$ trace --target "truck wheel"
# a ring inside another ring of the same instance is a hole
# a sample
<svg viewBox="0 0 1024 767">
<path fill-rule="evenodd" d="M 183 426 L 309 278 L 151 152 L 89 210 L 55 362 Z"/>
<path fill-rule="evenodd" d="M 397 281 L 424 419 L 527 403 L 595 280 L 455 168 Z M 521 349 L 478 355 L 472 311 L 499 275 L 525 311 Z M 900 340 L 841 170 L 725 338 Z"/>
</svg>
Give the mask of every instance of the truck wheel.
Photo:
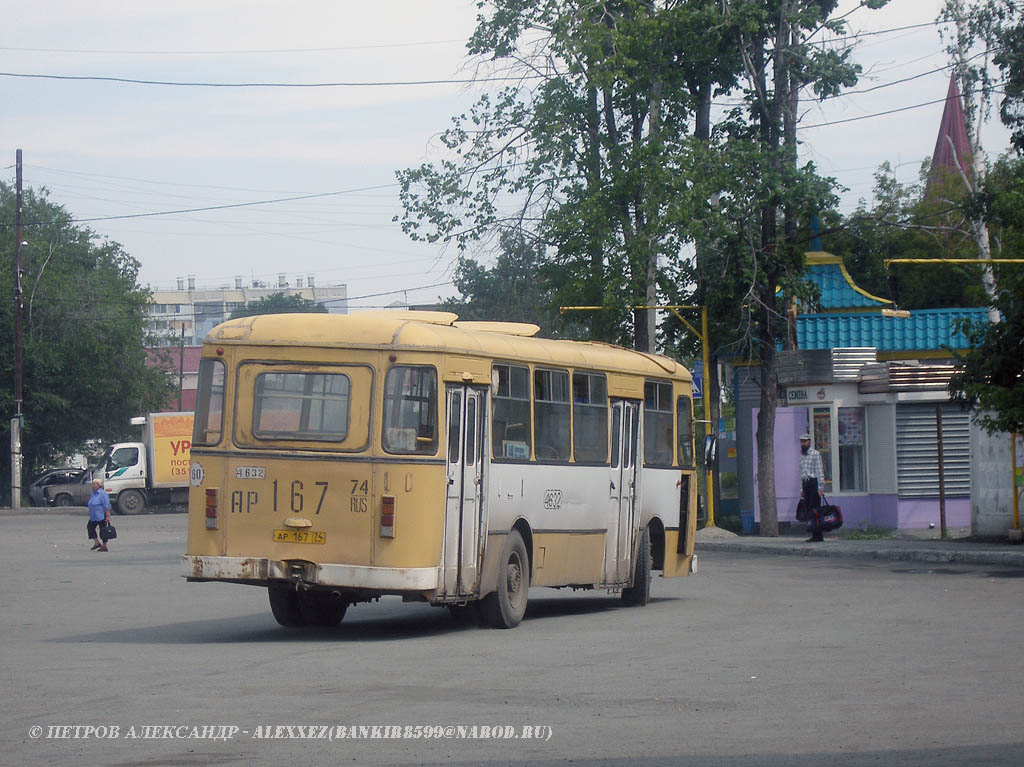
<svg viewBox="0 0 1024 767">
<path fill-rule="evenodd" d="M 127 515 L 131 515 L 139 513 L 145 510 L 146 506 L 146 501 L 144 495 L 137 490 L 131 489 L 127 489 L 118 494 L 116 504 L 119 513 Z"/>
<path fill-rule="evenodd" d="M 649 529 L 645 528 L 641 536 L 639 549 L 634 569 L 633 586 L 624 588 L 621 595 L 623 602 L 631 606 L 643 606 L 649 603 L 651 586 L 651 550 Z"/>
<path fill-rule="evenodd" d="M 337 592 L 321 591 L 310 591 L 297 594 L 299 612 L 306 625 L 324 627 L 334 627 L 340 623 L 346 612 L 348 604 Z"/>
<path fill-rule="evenodd" d="M 73 500 L 72 496 L 66 493 L 59 493 L 56 497 L 52 503 L 56 506 L 65 507 L 69 507 L 73 505 Z"/>
<path fill-rule="evenodd" d="M 481 613 L 488 624 L 497 628 L 513 628 L 519 624 L 526 611 L 530 578 L 529 559 L 523 539 L 517 530 L 512 530 L 508 536 L 504 545 L 499 566 L 497 591 L 485 596 L 481 603 Z"/>
<path fill-rule="evenodd" d="M 271 583 L 268 588 L 269 599 L 272 612 L 276 621 L 282 626 L 290 628 L 302 627 L 307 623 L 301 612 L 298 595 L 294 588 L 288 584 L 279 584 Z"/>
</svg>

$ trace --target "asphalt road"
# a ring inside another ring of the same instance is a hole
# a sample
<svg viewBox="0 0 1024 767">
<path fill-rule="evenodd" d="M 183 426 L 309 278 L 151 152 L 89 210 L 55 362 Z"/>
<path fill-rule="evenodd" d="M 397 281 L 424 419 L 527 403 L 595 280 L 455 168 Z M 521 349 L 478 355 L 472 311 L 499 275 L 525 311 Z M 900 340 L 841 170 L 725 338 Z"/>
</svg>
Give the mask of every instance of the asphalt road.
<svg viewBox="0 0 1024 767">
<path fill-rule="evenodd" d="M 178 575 L 186 518 L 167 514 L 117 518 L 120 535 L 107 554 L 90 552 L 81 515 L 0 513 L 0 558 L 6 570 L 0 589 L 0 665 L 5 695 L 0 732 L 0 764 L 171 764 L 547 764 L 755 766 L 768 765 L 1004 765 L 1024 762 L 1021 644 L 1024 571 L 986 567 L 843 561 L 716 552 L 704 554 L 697 576 L 654 582 L 652 604 L 633 609 L 602 593 L 533 589 L 526 619 L 516 630 L 502 631 L 459 626 L 442 610 L 392 599 L 352 608 L 338 629 L 285 630 L 276 626 L 261 589 L 225 584 L 188 584 Z M 538 738 L 457 737 L 459 725 L 521 735 L 528 726 Z M 400 738 L 406 728 L 450 726 L 452 737 Z M 358 725 L 396 728 L 350 732 Z M 317 725 L 315 732 L 284 728 Z"/>
</svg>

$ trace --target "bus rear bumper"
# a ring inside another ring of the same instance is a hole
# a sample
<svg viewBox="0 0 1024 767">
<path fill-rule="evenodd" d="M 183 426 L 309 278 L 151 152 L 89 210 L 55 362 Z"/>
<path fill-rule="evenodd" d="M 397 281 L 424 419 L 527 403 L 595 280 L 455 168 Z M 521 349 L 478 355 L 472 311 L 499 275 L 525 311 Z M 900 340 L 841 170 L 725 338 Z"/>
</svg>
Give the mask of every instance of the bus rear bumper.
<svg viewBox="0 0 1024 767">
<path fill-rule="evenodd" d="M 221 557 L 182 555 L 182 576 L 191 581 L 226 581 L 264 585 L 273 580 L 301 581 L 310 585 L 359 589 L 392 593 L 433 591 L 438 587 L 438 568 L 393 568 L 314 563 L 310 562 L 277 560 L 265 558 Z"/>
</svg>

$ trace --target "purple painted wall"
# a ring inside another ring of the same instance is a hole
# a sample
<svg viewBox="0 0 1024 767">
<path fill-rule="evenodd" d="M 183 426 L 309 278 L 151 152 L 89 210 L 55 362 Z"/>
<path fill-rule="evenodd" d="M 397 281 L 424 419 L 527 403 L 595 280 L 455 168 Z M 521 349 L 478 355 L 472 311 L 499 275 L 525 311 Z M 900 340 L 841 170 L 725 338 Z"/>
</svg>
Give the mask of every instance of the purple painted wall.
<svg viewBox="0 0 1024 767">
<path fill-rule="evenodd" d="M 937 498 L 926 498 L 924 499 L 900 499 L 898 507 L 898 523 L 897 527 L 906 529 L 917 528 L 927 528 L 929 523 L 934 524 L 937 530 L 940 526 L 940 519 L 939 502 Z M 946 521 L 947 527 L 969 527 L 971 523 L 970 498 L 947 498 L 945 503 Z"/>
<path fill-rule="evenodd" d="M 777 510 L 779 522 L 795 522 L 795 511 L 800 495 L 799 470 L 799 435 L 808 431 L 808 413 L 806 408 L 778 408 L 776 412 L 776 419 L 774 435 L 775 483 Z M 754 488 L 755 520 L 760 521 L 760 511 L 758 499 L 758 458 L 756 442 L 756 429 L 758 408 L 753 408 L 754 436 L 753 452 L 754 460 Z"/>
<path fill-rule="evenodd" d="M 939 503 L 938 498 L 902 499 L 892 494 L 869 495 L 828 495 L 829 502 L 840 506 L 844 517 L 844 527 L 850 529 L 867 526 L 889 529 L 921 529 L 933 524 L 939 528 Z M 774 438 L 775 474 L 778 520 L 796 525 L 795 510 L 800 495 L 799 478 L 799 434 L 809 431 L 807 408 L 792 407 L 777 409 Z M 947 527 L 969 527 L 971 523 L 970 498 L 954 498 L 946 500 Z M 760 522 L 757 478 L 758 466 L 755 434 L 753 438 L 752 453 L 754 457 L 754 520 Z M 753 409 L 755 431 L 758 408 Z"/>
</svg>

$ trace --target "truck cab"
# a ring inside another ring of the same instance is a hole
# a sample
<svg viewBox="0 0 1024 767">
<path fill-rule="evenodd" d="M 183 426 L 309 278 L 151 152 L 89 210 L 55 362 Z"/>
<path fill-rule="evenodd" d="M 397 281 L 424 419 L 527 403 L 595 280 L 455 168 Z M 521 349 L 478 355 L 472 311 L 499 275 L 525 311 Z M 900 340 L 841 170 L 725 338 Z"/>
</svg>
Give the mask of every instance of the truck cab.
<svg viewBox="0 0 1024 767">
<path fill-rule="evenodd" d="M 144 443 L 130 442 L 132 443 L 116 443 L 109 446 L 102 459 L 99 468 L 104 478 L 104 487 L 110 498 L 112 505 L 116 504 L 119 511 L 124 514 L 131 514 L 141 512 L 147 506 L 148 470 L 146 448 Z"/>
<path fill-rule="evenodd" d="M 141 427 L 143 441 L 114 443 L 107 448 L 98 468 L 113 506 L 122 514 L 140 513 L 150 506 L 187 503 L 190 468 L 190 451 L 194 418 L 192 412 L 162 412 L 131 418 L 131 425 Z"/>
</svg>

